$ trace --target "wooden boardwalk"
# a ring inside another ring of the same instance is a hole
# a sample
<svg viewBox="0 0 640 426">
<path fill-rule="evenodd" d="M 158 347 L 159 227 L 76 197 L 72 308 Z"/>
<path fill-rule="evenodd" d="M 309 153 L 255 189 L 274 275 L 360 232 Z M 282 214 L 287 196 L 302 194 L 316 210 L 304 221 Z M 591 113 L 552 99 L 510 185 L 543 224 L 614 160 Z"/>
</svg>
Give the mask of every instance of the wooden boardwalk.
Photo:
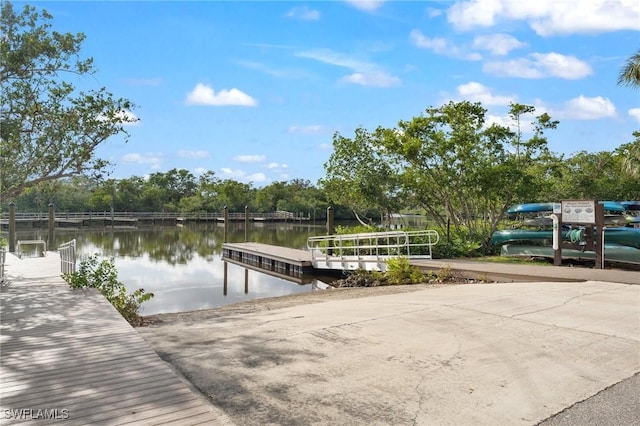
<svg viewBox="0 0 640 426">
<path fill-rule="evenodd" d="M 221 414 L 172 370 L 102 296 L 94 290 L 71 290 L 59 276 L 60 262 L 58 254 L 50 252 L 46 257 L 20 260 L 8 253 L 6 271 L 8 283 L 2 285 L 0 304 L 0 424 L 46 424 L 57 422 L 72 425 L 144 425 L 169 424 L 174 425 L 221 424 Z"/>
</svg>

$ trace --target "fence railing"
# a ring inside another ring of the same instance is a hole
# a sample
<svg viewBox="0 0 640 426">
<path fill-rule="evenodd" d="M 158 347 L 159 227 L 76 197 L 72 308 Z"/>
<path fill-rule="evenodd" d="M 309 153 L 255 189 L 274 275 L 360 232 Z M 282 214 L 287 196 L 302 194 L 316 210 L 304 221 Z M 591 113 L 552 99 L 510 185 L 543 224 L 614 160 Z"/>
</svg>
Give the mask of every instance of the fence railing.
<svg viewBox="0 0 640 426">
<path fill-rule="evenodd" d="M 58 251 L 60 255 L 61 263 L 61 274 L 70 274 L 75 273 L 76 267 L 76 241 L 75 239 L 63 244 L 58 247 Z"/>
<path fill-rule="evenodd" d="M 6 258 L 6 251 L 5 247 L 0 247 L 0 283 L 3 283 L 5 279 L 4 273 L 4 269 Z"/>
<path fill-rule="evenodd" d="M 367 233 L 320 236 L 307 238 L 307 248 L 311 253 L 314 268 L 323 269 L 352 269 L 386 270 L 386 261 L 391 258 L 399 257 L 432 259 L 432 247 L 439 242 L 439 234 L 434 230 L 422 230 L 420 231 L 398 231 Z"/>
<path fill-rule="evenodd" d="M 202 212 L 198 213 L 156 212 L 141 212 L 116 211 L 112 212 L 54 212 L 55 219 L 78 220 L 106 220 L 128 218 L 142 220 L 176 220 L 180 219 L 191 220 L 220 220 L 224 219 L 224 213 L 219 212 L 211 213 Z M 285 211 L 278 211 L 264 213 L 250 212 L 246 214 L 249 220 L 309 220 L 308 215 L 306 216 Z M 16 212 L 15 215 L 16 220 L 23 221 L 47 221 L 49 218 L 49 214 L 45 212 Z M 231 220 L 238 220 L 246 218 L 244 212 L 229 212 L 227 217 Z M 5 221 L 9 219 L 4 218 Z"/>
</svg>

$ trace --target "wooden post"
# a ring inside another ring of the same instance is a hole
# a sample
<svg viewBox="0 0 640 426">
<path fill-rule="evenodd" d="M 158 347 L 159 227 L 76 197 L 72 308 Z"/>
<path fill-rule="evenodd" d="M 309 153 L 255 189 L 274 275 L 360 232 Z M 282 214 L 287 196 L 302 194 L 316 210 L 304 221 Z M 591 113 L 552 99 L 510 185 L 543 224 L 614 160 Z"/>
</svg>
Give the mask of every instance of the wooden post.
<svg viewBox="0 0 640 426">
<path fill-rule="evenodd" d="M 327 229 L 327 235 L 333 235 L 334 231 L 334 213 L 333 209 L 330 205 L 327 209 L 327 221 L 326 225 Z M 327 249 L 327 254 L 332 256 L 333 252 L 333 251 L 331 247 L 333 246 L 333 242 L 332 240 L 328 240 L 327 244 L 330 246 Z"/>
<path fill-rule="evenodd" d="M 48 229 L 48 241 L 47 243 L 51 250 L 54 246 L 55 223 L 55 210 L 54 205 L 53 203 L 49 203 L 48 207 L 49 209 L 48 214 L 49 212 Z"/>
<path fill-rule="evenodd" d="M 223 215 L 224 225 L 223 242 L 225 243 L 227 242 L 228 226 L 228 208 L 225 204 L 224 208 L 224 212 Z"/>
<path fill-rule="evenodd" d="M 16 218 L 15 203 L 10 201 L 9 206 L 9 252 L 15 252 L 16 238 Z"/>
<path fill-rule="evenodd" d="M 248 240 L 248 226 L 249 222 L 248 217 L 248 206 L 245 206 L 245 242 L 249 241 Z"/>
<path fill-rule="evenodd" d="M 596 223 L 595 225 L 596 231 L 593 246 L 594 244 L 595 260 L 595 269 L 604 269 L 605 265 L 604 252 L 604 205 L 596 201 L 595 208 L 595 219 Z"/>
<path fill-rule="evenodd" d="M 227 297 L 228 287 L 228 262 L 224 260 L 223 265 L 223 295 Z"/>
<path fill-rule="evenodd" d="M 327 220 L 326 225 L 327 235 L 332 235 L 334 232 L 334 213 L 333 209 L 330 205 L 327 209 Z"/>
</svg>

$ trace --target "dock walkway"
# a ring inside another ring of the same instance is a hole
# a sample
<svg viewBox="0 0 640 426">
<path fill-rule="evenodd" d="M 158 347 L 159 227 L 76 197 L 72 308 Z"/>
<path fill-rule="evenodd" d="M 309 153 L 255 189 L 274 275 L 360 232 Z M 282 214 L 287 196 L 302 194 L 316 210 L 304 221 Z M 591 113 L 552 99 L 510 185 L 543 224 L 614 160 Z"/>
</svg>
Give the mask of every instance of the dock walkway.
<svg viewBox="0 0 640 426">
<path fill-rule="evenodd" d="M 58 421 L 71 425 L 170 424 L 174 425 L 221 424 L 220 415 L 201 395 L 197 393 L 166 364 L 100 293 L 94 290 L 72 290 L 60 277 L 60 259 L 58 253 L 48 252 L 46 257 L 21 259 L 7 253 L 6 273 L 8 280 L 1 286 L 0 357 L 0 424 L 40 424 Z"/>
<path fill-rule="evenodd" d="M 636 270 L 626 270 L 615 268 L 600 269 L 538 264 L 515 264 L 490 262 L 468 259 L 433 259 L 411 258 L 411 264 L 425 271 L 437 272 L 441 270 L 445 270 L 454 275 L 462 277 L 482 280 L 502 282 L 550 281 L 572 282 L 593 280 L 640 285 L 640 272 Z M 246 243 L 223 243 L 223 259 L 256 269 L 269 274 L 279 276 L 288 280 L 288 276 L 303 277 L 307 273 L 318 272 L 314 267 L 311 251 L 306 250 L 294 249 L 266 244 L 250 242 Z"/>
</svg>

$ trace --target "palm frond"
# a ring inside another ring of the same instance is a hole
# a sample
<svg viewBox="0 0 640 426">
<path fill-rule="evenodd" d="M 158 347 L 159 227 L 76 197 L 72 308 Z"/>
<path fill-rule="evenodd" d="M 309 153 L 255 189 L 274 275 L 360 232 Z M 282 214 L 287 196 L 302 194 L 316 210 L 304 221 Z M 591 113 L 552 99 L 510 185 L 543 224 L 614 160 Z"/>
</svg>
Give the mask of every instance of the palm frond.
<svg viewBox="0 0 640 426">
<path fill-rule="evenodd" d="M 621 68 L 618 79 L 618 84 L 630 86 L 635 87 L 640 87 L 640 51 L 630 57 L 627 61 L 625 65 Z"/>
</svg>

